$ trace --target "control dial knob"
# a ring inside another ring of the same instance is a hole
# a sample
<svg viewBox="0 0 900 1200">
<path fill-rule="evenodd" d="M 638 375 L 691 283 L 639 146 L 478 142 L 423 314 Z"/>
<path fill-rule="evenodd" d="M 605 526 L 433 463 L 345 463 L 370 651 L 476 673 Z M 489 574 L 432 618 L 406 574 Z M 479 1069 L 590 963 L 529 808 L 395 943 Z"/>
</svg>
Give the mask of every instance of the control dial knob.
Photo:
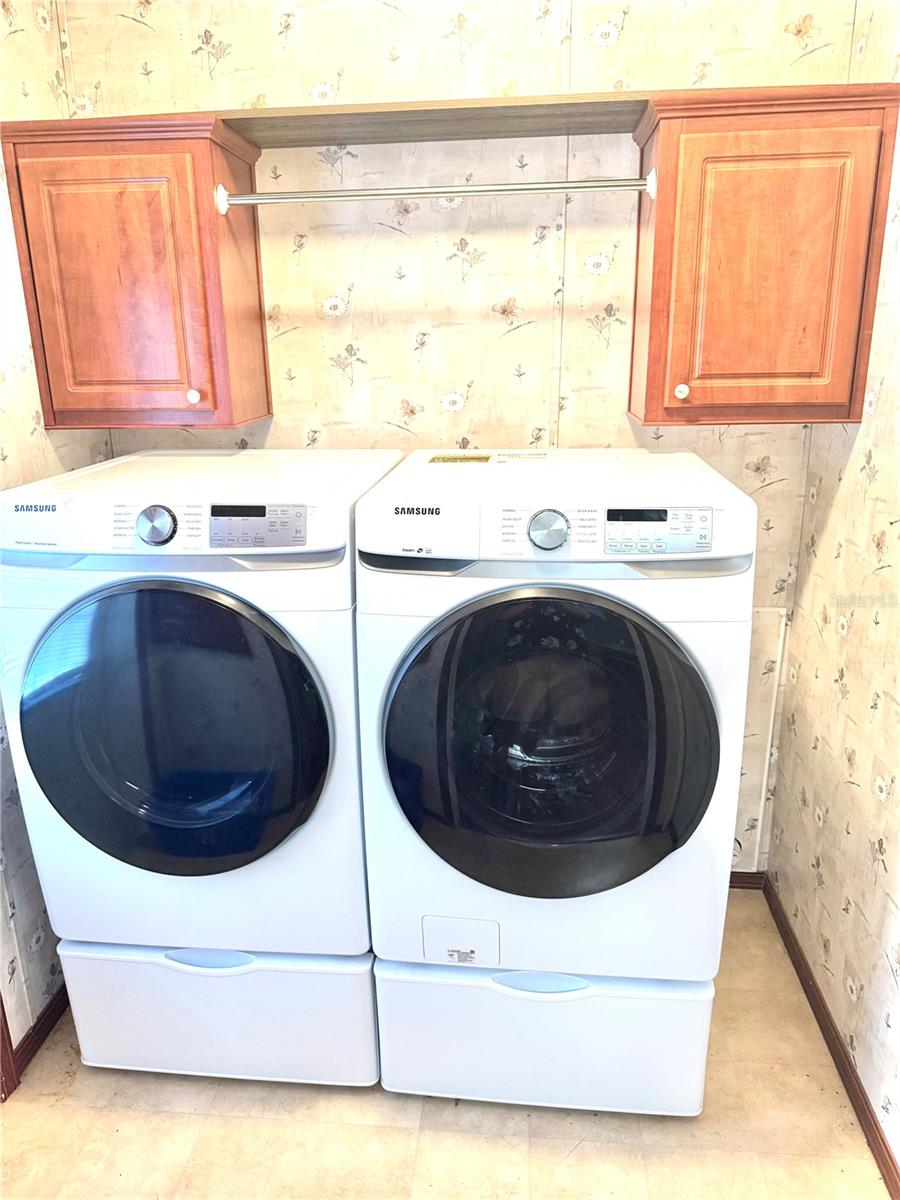
<svg viewBox="0 0 900 1200">
<path fill-rule="evenodd" d="M 160 505 L 151 505 L 142 511 L 137 517 L 136 528 L 138 535 L 145 543 L 155 546 L 164 545 L 172 540 L 177 530 L 177 519 L 173 511 L 167 507 Z"/>
<path fill-rule="evenodd" d="M 557 510 L 551 509 L 544 509 L 534 514 L 530 519 L 528 525 L 528 536 L 533 545 L 539 549 L 549 551 L 557 549 L 565 545 L 569 537 L 570 525 L 565 515 Z"/>
</svg>

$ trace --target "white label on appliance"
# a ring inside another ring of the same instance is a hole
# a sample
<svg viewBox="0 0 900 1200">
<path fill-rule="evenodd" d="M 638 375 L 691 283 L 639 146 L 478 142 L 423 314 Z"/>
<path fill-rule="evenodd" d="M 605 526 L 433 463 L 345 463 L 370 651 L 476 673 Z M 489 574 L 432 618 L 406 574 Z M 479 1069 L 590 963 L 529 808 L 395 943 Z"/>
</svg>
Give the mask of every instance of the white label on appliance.
<svg viewBox="0 0 900 1200">
<path fill-rule="evenodd" d="M 433 962 L 485 966 L 499 966 L 499 923 L 490 920 L 436 916 L 426 916 L 422 918 L 423 950 L 425 960 Z"/>
<path fill-rule="evenodd" d="M 474 949 L 459 949 L 447 948 L 447 960 L 456 963 L 473 963 L 476 957 L 476 953 Z"/>
</svg>

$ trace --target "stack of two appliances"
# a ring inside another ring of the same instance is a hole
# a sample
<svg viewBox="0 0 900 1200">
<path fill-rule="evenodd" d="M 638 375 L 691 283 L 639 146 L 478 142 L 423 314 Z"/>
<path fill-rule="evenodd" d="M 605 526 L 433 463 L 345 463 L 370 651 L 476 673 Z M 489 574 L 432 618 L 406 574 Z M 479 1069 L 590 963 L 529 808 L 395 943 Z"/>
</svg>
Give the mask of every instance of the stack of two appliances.
<svg viewBox="0 0 900 1200">
<path fill-rule="evenodd" d="M 99 1066 L 342 1084 L 372 1084 L 379 1075 L 359 789 L 353 626 L 352 516 L 355 500 L 399 459 L 397 452 L 244 452 L 138 454 L 6 492 L 2 501 L 2 695 L 22 805 L 52 927 L 62 938 L 60 953 L 84 1061 Z"/>
<path fill-rule="evenodd" d="M 708 1035 L 729 879 L 744 730 L 756 523 L 754 502 L 693 455 L 607 451 L 412 454 L 368 493 L 357 508 L 357 625 L 363 794 L 383 1085 L 392 1090 L 519 1103 L 685 1115 L 702 1108 Z"/>
</svg>

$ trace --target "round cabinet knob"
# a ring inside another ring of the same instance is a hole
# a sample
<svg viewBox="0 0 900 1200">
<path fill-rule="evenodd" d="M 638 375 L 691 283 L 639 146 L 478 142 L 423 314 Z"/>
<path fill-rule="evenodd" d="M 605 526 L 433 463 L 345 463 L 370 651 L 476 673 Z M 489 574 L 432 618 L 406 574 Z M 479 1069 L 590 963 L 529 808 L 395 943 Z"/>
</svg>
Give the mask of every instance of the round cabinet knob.
<svg viewBox="0 0 900 1200">
<path fill-rule="evenodd" d="M 539 549 L 549 551 L 562 547 L 568 540 L 571 525 L 565 515 L 557 510 L 546 509 L 540 511 L 532 516 L 528 524 L 528 536 L 533 545 Z"/>
<path fill-rule="evenodd" d="M 188 404 L 195 405 L 201 402 L 201 394 L 198 390 L 192 388 L 185 393 Z"/>
<path fill-rule="evenodd" d="M 682 400 L 687 399 L 690 394 L 690 387 L 685 384 L 680 384 L 675 386 L 674 393 L 675 398 Z"/>
<path fill-rule="evenodd" d="M 166 544 L 172 540 L 177 530 L 177 518 L 171 509 L 161 505 L 150 505 L 137 516 L 136 529 L 139 537 L 147 544 L 157 546 Z"/>
</svg>

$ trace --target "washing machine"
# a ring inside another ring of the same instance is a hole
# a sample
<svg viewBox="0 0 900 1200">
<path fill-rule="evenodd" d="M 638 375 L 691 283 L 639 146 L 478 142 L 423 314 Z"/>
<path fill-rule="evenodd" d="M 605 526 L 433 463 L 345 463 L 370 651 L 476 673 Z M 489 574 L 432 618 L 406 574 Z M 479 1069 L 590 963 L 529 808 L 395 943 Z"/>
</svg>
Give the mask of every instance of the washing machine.
<svg viewBox="0 0 900 1200">
<path fill-rule="evenodd" d="M 62 939 L 60 952 L 84 1059 L 95 1065 L 369 1084 L 377 1075 L 356 727 L 352 517 L 355 499 L 398 461 L 396 452 L 244 451 L 236 452 L 140 453 L 10 490 L 0 497 L 2 521 L 2 695 L 23 810 L 52 928 Z"/>
<path fill-rule="evenodd" d="M 545 452 L 414 452 L 364 497 L 357 511 L 357 636 L 364 813 L 384 1086 L 398 1090 L 529 1103 L 674 1113 L 698 1112 L 702 1098 L 708 1028 L 721 943 L 740 773 L 749 654 L 756 517 L 754 501 L 692 454 L 588 450 Z"/>
</svg>

